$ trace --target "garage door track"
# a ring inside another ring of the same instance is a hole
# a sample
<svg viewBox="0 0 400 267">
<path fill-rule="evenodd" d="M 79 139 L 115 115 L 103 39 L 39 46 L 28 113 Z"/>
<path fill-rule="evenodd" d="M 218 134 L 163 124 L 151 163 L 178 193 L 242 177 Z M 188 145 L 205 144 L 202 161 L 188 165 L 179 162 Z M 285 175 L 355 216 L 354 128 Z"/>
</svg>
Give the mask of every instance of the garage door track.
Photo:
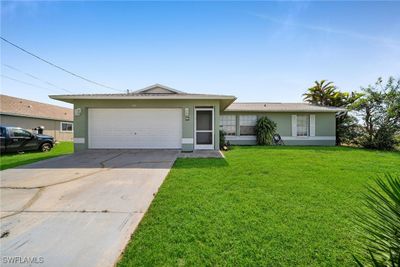
<svg viewBox="0 0 400 267">
<path fill-rule="evenodd" d="M 1 226 L 0 253 L 2 266 L 11 266 L 20 265 L 29 266 L 29 262 L 39 266 L 113 266 L 139 223 L 173 164 L 179 152 L 175 150 L 89 150 L 87 152 L 56 158 L 17 168 L 1 171 L 1 206 Z"/>
</svg>

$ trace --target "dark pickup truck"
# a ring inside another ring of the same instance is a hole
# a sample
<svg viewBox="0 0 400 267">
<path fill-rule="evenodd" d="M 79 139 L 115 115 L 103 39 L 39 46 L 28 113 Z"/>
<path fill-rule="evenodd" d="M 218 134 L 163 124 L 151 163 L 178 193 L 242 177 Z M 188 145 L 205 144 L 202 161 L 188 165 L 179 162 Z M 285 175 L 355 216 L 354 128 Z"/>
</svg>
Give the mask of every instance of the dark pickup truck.
<svg viewBox="0 0 400 267">
<path fill-rule="evenodd" d="M 43 152 L 50 151 L 54 145 L 54 138 L 48 135 L 34 134 L 24 129 L 17 127 L 4 126 L 0 126 L 0 132 L 1 152 L 19 152 L 31 150 L 39 150 Z"/>
</svg>

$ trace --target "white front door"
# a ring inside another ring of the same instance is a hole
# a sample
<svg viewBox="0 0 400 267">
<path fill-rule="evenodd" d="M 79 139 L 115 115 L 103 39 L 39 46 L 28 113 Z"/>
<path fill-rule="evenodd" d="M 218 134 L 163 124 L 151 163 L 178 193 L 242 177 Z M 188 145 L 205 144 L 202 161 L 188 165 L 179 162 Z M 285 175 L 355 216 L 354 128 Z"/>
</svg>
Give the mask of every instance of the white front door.
<svg viewBox="0 0 400 267">
<path fill-rule="evenodd" d="M 195 111 L 195 145 L 194 149 L 214 149 L 214 112 L 213 108 L 196 108 Z"/>
<path fill-rule="evenodd" d="M 90 108 L 88 116 L 88 128 L 89 148 L 144 149 L 180 149 L 182 140 L 182 109 L 155 109 L 123 108 L 118 109 L 108 108 Z"/>
</svg>

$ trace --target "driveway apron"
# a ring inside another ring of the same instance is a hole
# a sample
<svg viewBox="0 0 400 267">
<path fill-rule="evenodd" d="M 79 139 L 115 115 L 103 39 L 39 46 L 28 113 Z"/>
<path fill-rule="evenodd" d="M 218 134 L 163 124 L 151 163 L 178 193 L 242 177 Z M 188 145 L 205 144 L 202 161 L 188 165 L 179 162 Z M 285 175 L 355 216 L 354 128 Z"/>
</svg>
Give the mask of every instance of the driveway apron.
<svg viewBox="0 0 400 267">
<path fill-rule="evenodd" d="M 29 262 L 33 266 L 113 266 L 129 240 L 133 232 L 142 218 L 177 157 L 180 152 L 175 150 L 89 150 L 89 151 L 52 159 L 0 172 L 0 217 L 1 226 L 0 253 L 2 266 L 29 266 Z"/>
</svg>

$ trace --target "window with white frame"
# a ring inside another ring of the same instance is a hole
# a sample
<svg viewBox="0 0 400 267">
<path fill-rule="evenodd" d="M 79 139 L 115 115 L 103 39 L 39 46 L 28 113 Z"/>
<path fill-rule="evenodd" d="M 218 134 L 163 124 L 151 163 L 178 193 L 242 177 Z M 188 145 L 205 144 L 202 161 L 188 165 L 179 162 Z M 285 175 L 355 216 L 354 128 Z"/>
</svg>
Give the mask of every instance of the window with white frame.
<svg viewBox="0 0 400 267">
<path fill-rule="evenodd" d="M 234 115 L 221 115 L 220 118 L 220 129 L 224 131 L 226 134 L 227 135 L 236 135 L 236 116 Z"/>
<path fill-rule="evenodd" d="M 60 131 L 63 132 L 72 132 L 73 130 L 73 123 L 67 122 L 61 122 L 60 125 Z"/>
<path fill-rule="evenodd" d="M 255 115 L 242 115 L 239 117 L 240 135 L 242 136 L 251 135 L 255 135 L 255 128 L 257 120 L 257 116 Z"/>
<path fill-rule="evenodd" d="M 297 136 L 309 136 L 309 124 L 310 126 L 309 119 L 309 115 L 297 115 Z"/>
</svg>

